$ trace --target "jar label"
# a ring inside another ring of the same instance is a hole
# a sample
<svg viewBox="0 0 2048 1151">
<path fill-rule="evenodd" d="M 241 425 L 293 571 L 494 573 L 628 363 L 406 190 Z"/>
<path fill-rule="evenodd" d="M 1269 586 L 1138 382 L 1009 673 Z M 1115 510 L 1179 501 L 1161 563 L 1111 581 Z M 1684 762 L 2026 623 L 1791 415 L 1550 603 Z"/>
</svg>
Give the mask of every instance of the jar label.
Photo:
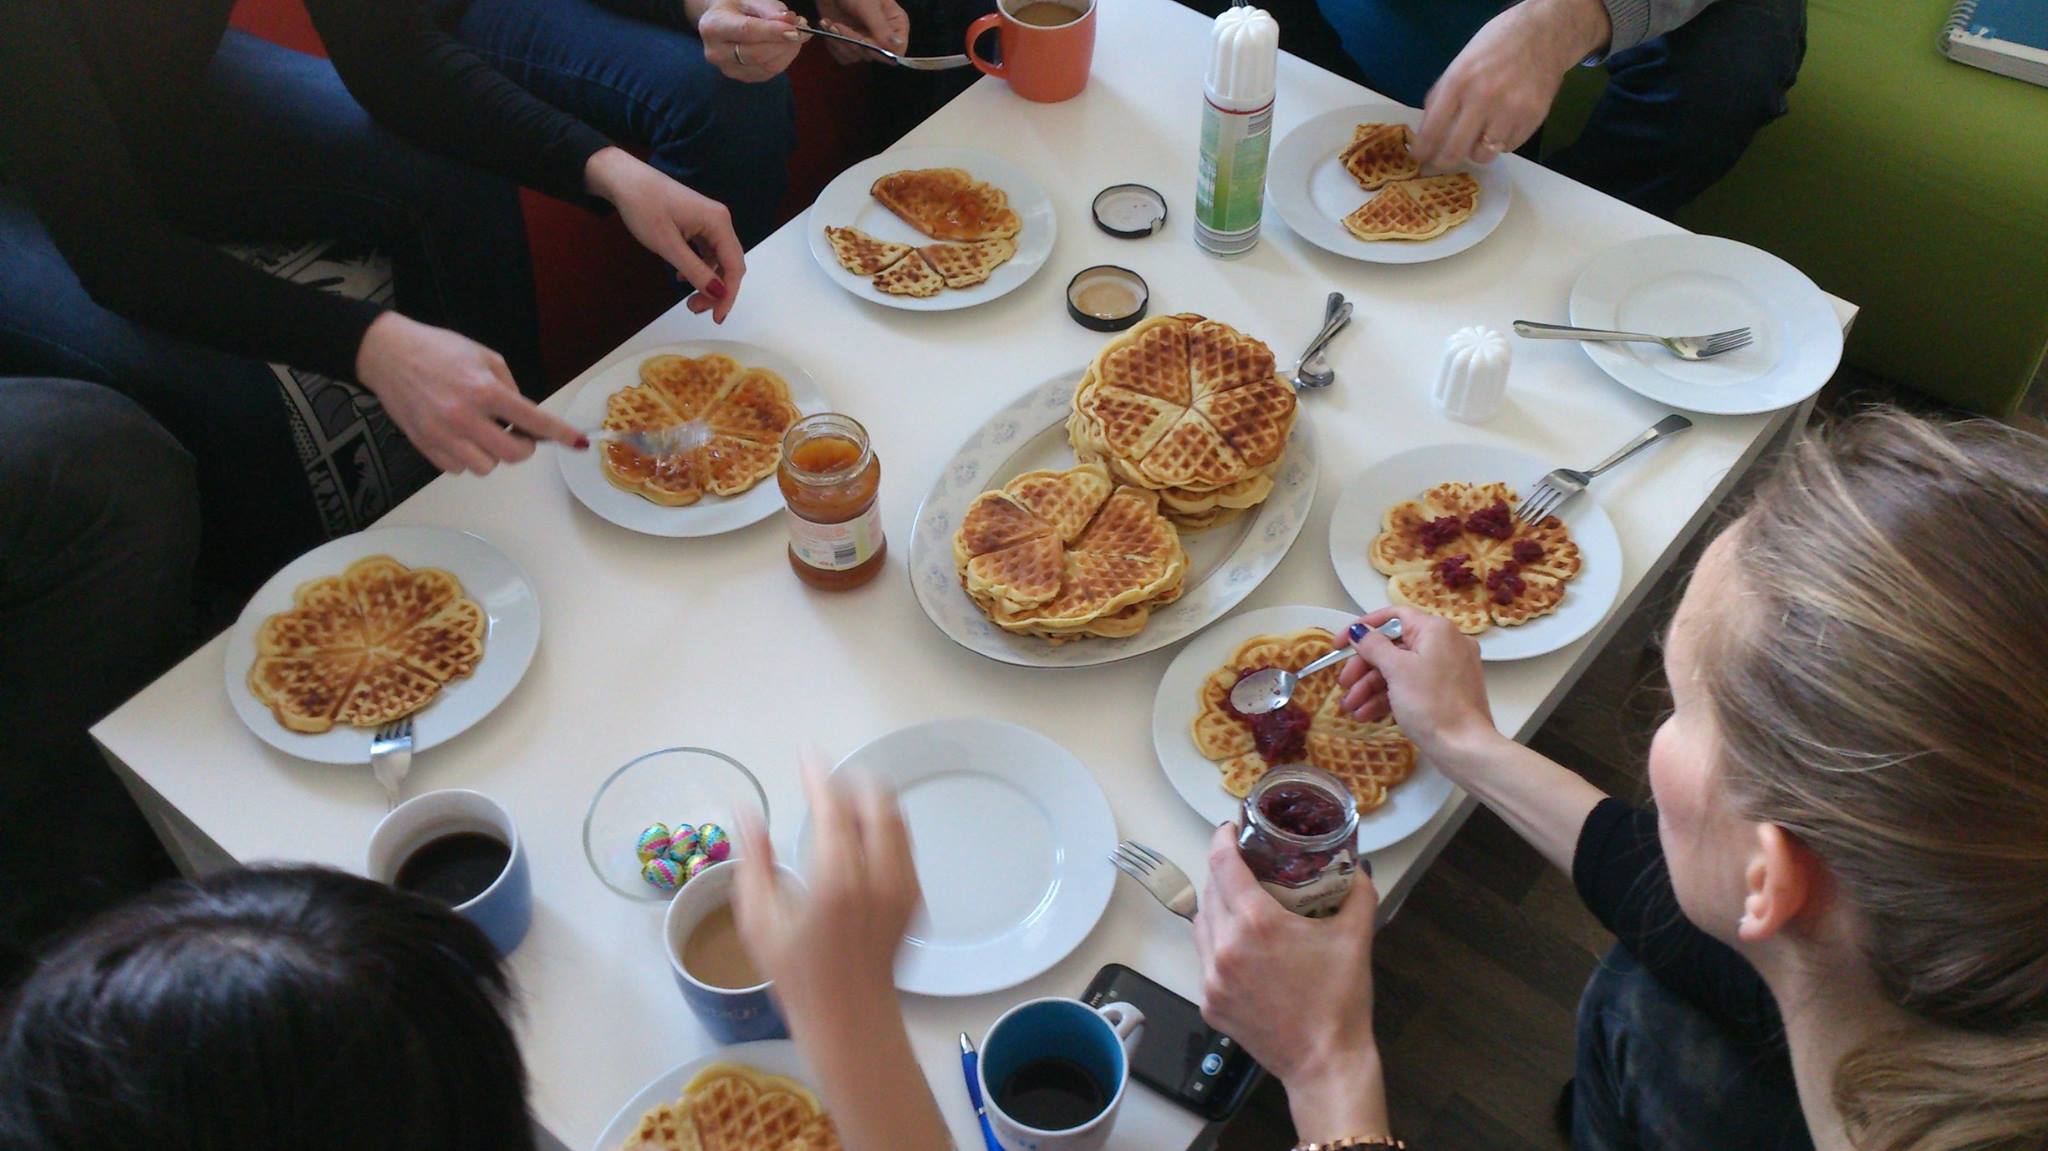
<svg viewBox="0 0 2048 1151">
<path fill-rule="evenodd" d="M 1261 884 L 1283 907 L 1296 914 L 1312 918 L 1319 918 L 1334 915 L 1342 905 L 1355 880 L 1355 864 L 1348 855 L 1335 858 L 1321 872 L 1301 886 L 1290 887 L 1268 881 Z"/>
<path fill-rule="evenodd" d="M 790 511 L 787 516 L 791 550 L 796 557 L 811 568 L 827 571 L 842 571 L 855 568 L 866 562 L 880 550 L 884 538 L 878 500 L 853 520 L 830 524 L 814 523 Z"/>
</svg>

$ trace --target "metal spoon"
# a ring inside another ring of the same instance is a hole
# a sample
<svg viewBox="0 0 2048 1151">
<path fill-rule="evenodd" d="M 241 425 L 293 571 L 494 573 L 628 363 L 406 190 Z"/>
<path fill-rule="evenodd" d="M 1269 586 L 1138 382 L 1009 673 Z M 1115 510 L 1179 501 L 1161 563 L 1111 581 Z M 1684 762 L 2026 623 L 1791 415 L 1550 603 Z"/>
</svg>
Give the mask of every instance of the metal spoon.
<svg viewBox="0 0 2048 1151">
<path fill-rule="evenodd" d="M 613 441 L 621 443 L 640 454 L 659 459 L 687 454 L 708 443 L 712 437 L 709 428 L 701 422 L 693 420 L 686 423 L 652 430 L 618 431 L 603 429 L 590 429 L 585 432 L 593 442 Z"/>
<path fill-rule="evenodd" d="M 1393 619 L 1375 629 L 1369 629 L 1362 623 L 1353 623 L 1347 631 L 1351 643 L 1337 648 L 1294 673 L 1280 668 L 1265 668 L 1245 677 L 1232 687 L 1229 699 L 1231 707 L 1241 715 L 1254 715 L 1278 710 L 1289 702 L 1301 679 L 1344 661 L 1353 654 L 1355 645 L 1370 631 L 1376 631 L 1390 640 L 1398 640 L 1402 632 L 1400 619 Z"/>
<path fill-rule="evenodd" d="M 1326 365 L 1318 366 L 1322 352 L 1334 336 L 1349 324 L 1354 307 L 1340 293 L 1332 292 L 1327 302 L 1324 326 L 1310 342 L 1298 359 L 1293 374 L 1297 389 L 1320 390 L 1331 386 L 1335 379 L 1335 370 Z"/>
<path fill-rule="evenodd" d="M 862 39 L 846 35 L 813 25 L 806 25 L 797 30 L 808 34 L 842 41 L 877 53 L 889 60 L 892 64 L 914 70 L 947 70 L 969 66 L 969 57 L 964 54 L 918 57 L 899 54 Z"/>
</svg>

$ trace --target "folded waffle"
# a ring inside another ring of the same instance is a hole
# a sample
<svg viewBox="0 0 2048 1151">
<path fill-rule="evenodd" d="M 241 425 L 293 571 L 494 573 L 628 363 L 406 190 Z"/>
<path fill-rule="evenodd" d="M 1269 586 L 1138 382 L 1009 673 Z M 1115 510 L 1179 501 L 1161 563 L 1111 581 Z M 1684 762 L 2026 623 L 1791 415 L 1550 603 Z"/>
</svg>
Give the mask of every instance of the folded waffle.
<svg viewBox="0 0 2048 1151">
<path fill-rule="evenodd" d="M 911 246 L 884 241 L 853 228 L 827 225 L 824 230 L 837 260 L 847 271 L 860 276 L 872 276 L 893 265 L 913 250 Z"/>
<path fill-rule="evenodd" d="M 316 735 L 339 725 L 378 727 L 425 707 L 447 683 L 469 676 L 482 660 L 489 618 L 451 573 L 431 568 L 413 569 L 385 555 L 358 559 L 340 575 L 311 580 L 294 590 L 294 607 L 266 618 L 254 636 L 257 655 L 246 678 L 250 691 L 289 730 Z"/>
<path fill-rule="evenodd" d="M 705 442 L 689 452 L 657 458 L 637 451 L 622 442 L 606 441 L 600 449 L 600 468 L 610 483 L 663 506 L 688 506 L 706 495 L 731 496 L 746 492 L 777 469 L 782 436 L 801 414 L 789 397 L 787 384 L 778 374 L 763 368 L 747 368 L 723 354 L 689 357 L 671 354 L 651 357 L 640 366 L 639 381 L 608 396 L 604 428 L 613 431 L 654 431 L 696 422 L 708 433 Z"/>
<path fill-rule="evenodd" d="M 1008 206 L 1006 193 L 992 185 L 975 179 L 968 171 L 956 168 L 902 170 L 881 176 L 870 186 L 873 197 L 921 233 L 938 240 L 969 241 L 1013 238 L 1021 231 L 1021 217 Z"/>
<path fill-rule="evenodd" d="M 1469 220 L 1476 210 L 1479 190 L 1477 180 L 1466 172 L 1445 175 L 1389 181 L 1378 193 L 1340 221 L 1355 237 L 1367 241 L 1398 240 L 1416 241 L 1434 238 Z"/>
<path fill-rule="evenodd" d="M 1388 599 L 1442 615 L 1470 635 L 1494 626 L 1517 626 L 1558 610 L 1567 584 L 1582 568 L 1582 556 L 1562 521 L 1553 514 L 1535 525 L 1522 523 L 1512 516 L 1520 497 L 1504 484 L 1446 482 L 1388 509 L 1367 553 L 1371 564 L 1389 578 Z"/>
<path fill-rule="evenodd" d="M 1419 175 L 1421 165 L 1411 152 L 1414 142 L 1413 130 L 1405 124 L 1358 124 L 1349 145 L 1339 154 L 1340 163 L 1362 188 L 1369 191 L 1377 189 L 1392 180 L 1405 179 Z"/>
<path fill-rule="evenodd" d="M 1214 522 L 1222 511 L 1254 507 L 1268 496 L 1296 416 L 1295 391 L 1276 375 L 1273 355 L 1266 345 L 1224 324 L 1193 314 L 1151 317 L 1114 339 L 1100 351 L 1077 385 L 1068 424 L 1069 440 L 1082 461 L 1101 461 L 1118 481 L 1159 493 L 1164 511 L 1176 524 L 1193 529 Z"/>
<path fill-rule="evenodd" d="M 1343 780 L 1362 815 L 1383 806 L 1394 788 L 1413 774 L 1417 749 L 1391 720 L 1363 723 L 1345 713 L 1337 668 L 1329 668 L 1301 680 L 1286 707 L 1308 717 L 1300 759 Z M 1286 635 L 1259 635 L 1246 640 L 1199 688 L 1199 708 L 1191 729 L 1198 751 L 1217 765 L 1225 791 L 1242 799 L 1265 771 L 1285 764 L 1269 761 L 1259 748 L 1251 723 L 1229 708 L 1229 692 L 1244 674 L 1268 667 L 1296 671 L 1331 651 L 1337 639 L 1326 629 L 1310 628 Z"/>
<path fill-rule="evenodd" d="M 1179 598 L 1188 562 L 1175 528 L 1159 511 L 1157 493 L 1114 483 L 1101 464 L 1087 464 L 1065 471 L 1040 471 L 1023 474 L 997 490 L 984 492 L 970 504 L 954 537 L 955 562 L 967 593 L 997 626 L 1014 633 L 1040 636 L 1056 643 L 1091 635 L 1112 637 L 1136 634 L 1148 621 L 1150 608 Z"/>
<path fill-rule="evenodd" d="M 946 286 L 945 277 L 925 258 L 921 251 L 915 251 L 875 276 L 872 282 L 876 289 L 884 293 L 923 298 L 938 295 Z"/>
</svg>

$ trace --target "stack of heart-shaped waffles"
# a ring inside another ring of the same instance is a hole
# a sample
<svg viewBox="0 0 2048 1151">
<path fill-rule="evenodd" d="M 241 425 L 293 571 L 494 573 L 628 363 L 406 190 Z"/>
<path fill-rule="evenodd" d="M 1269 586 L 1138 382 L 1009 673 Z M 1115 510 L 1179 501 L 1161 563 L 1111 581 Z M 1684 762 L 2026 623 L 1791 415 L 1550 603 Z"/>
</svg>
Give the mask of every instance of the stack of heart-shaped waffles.
<svg viewBox="0 0 2048 1151">
<path fill-rule="evenodd" d="M 1188 563 L 1174 526 L 1159 512 L 1158 494 L 1114 481 L 1099 463 L 1063 471 L 1038 471 L 1022 474 L 998 490 L 981 493 L 969 506 L 954 537 L 955 562 L 967 592 L 995 624 L 1010 632 L 1039 636 L 1057 643 L 1088 636 L 1120 637 L 1135 634 L 1148 623 L 1151 608 L 1179 598 Z"/>
<path fill-rule="evenodd" d="M 1152 317 L 1118 336 L 1101 350 L 1076 388 L 1068 425 L 1069 439 L 1081 461 L 1101 461 L 1118 481 L 1158 493 L 1164 513 L 1180 526 L 1194 531 L 1263 501 L 1270 493 L 1296 416 L 1295 391 L 1277 376 L 1270 347 L 1226 325 L 1192 313 Z"/>
</svg>

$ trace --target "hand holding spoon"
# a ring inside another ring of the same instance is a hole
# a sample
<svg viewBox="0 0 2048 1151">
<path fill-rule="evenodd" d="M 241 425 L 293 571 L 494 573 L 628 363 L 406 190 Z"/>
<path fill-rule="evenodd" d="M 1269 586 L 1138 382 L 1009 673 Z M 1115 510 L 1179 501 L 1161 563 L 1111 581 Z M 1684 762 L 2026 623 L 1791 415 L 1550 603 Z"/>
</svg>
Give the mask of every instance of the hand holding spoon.
<svg viewBox="0 0 2048 1151">
<path fill-rule="evenodd" d="M 1317 659 L 1295 673 L 1279 668 L 1265 668 L 1246 676 L 1233 686 L 1229 698 L 1230 706 L 1241 715 L 1254 715 L 1278 710 L 1288 704 L 1301 679 L 1342 662 L 1354 654 L 1354 646 L 1370 631 L 1376 631 L 1390 640 L 1398 640 L 1402 632 L 1400 619 L 1392 619 L 1375 629 L 1356 621 L 1346 630 L 1350 642 Z"/>
</svg>

